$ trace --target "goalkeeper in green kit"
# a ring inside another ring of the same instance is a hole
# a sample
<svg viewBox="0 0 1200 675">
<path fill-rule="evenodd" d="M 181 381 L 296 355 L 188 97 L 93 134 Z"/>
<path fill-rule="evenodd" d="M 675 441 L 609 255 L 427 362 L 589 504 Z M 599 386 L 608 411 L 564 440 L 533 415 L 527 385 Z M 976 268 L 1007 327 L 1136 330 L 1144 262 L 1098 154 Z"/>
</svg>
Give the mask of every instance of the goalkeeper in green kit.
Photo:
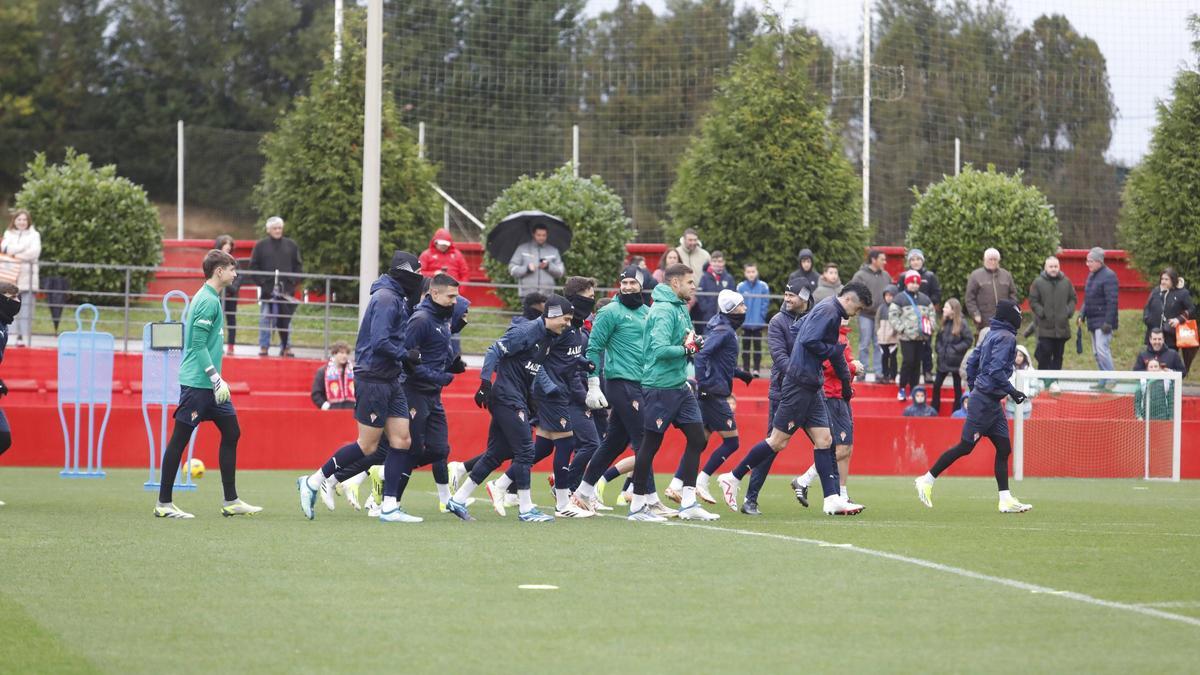
<svg viewBox="0 0 1200 675">
<path fill-rule="evenodd" d="M 179 373 L 180 393 L 179 404 L 175 413 L 175 426 L 162 458 L 159 498 L 153 515 L 163 518 L 190 519 L 195 517 L 173 505 L 172 491 L 176 473 L 179 468 L 183 453 L 197 426 L 204 421 L 212 421 L 220 431 L 219 460 L 224 498 L 221 512 L 223 516 L 249 515 L 260 512 L 263 508 L 249 505 L 238 498 L 235 481 L 237 444 L 240 436 L 240 429 L 228 386 L 221 377 L 223 338 L 223 312 L 221 292 L 232 284 L 237 275 L 235 261 L 229 254 L 219 250 L 211 250 L 205 255 L 202 267 L 206 282 L 192 298 L 185 321 L 185 338 L 184 353 Z"/>
</svg>

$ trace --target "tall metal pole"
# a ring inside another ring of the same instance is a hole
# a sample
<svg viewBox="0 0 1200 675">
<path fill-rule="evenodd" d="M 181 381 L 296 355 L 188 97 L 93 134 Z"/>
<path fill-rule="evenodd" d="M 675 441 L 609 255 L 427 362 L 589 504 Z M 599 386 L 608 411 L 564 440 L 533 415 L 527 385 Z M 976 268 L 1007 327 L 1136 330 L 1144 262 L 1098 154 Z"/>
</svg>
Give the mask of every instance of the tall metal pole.
<svg viewBox="0 0 1200 675">
<path fill-rule="evenodd" d="M 869 204 L 870 194 L 870 145 L 871 123 L 871 80 L 870 76 L 871 60 L 871 0 L 863 0 L 863 95 L 862 148 L 862 224 L 864 228 L 869 228 L 870 224 Z"/>
<path fill-rule="evenodd" d="M 425 159 L 425 124 L 423 121 L 418 123 L 418 159 Z"/>
<path fill-rule="evenodd" d="M 184 140 L 184 123 L 180 119 L 177 123 L 177 239 L 182 240 L 184 237 L 184 173 L 185 169 L 184 156 L 185 145 Z"/>
<path fill-rule="evenodd" d="M 954 168 L 954 176 L 959 176 L 961 164 L 960 149 L 960 140 L 957 136 L 955 139 Z"/>
<path fill-rule="evenodd" d="M 341 64 L 342 44 L 343 20 L 343 0 L 335 0 L 334 17 L 334 31 L 335 35 L 333 57 L 335 63 Z"/>
<path fill-rule="evenodd" d="M 572 158 L 573 172 L 575 177 L 579 177 L 579 158 L 580 144 L 579 125 L 573 125 L 572 138 Z"/>
<path fill-rule="evenodd" d="M 368 0 L 366 72 L 364 123 L 364 141 L 362 203 L 362 227 L 360 241 L 360 274 L 359 315 L 360 321 L 365 311 L 370 294 L 370 285 L 379 275 L 379 226 L 381 179 L 382 52 L 382 33 L 383 13 L 382 0 Z"/>
</svg>

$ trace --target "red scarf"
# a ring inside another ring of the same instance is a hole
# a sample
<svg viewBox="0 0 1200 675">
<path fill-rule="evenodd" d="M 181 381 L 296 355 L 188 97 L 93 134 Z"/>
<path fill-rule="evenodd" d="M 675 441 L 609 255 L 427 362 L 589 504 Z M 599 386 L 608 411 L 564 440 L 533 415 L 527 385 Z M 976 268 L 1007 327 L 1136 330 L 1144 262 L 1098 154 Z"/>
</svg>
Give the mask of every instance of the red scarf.
<svg viewBox="0 0 1200 675">
<path fill-rule="evenodd" d="M 325 376 L 325 395 L 329 403 L 334 404 L 348 401 L 355 402 L 355 393 L 353 369 L 349 364 L 344 368 L 338 365 L 331 359 L 326 367 Z"/>
</svg>

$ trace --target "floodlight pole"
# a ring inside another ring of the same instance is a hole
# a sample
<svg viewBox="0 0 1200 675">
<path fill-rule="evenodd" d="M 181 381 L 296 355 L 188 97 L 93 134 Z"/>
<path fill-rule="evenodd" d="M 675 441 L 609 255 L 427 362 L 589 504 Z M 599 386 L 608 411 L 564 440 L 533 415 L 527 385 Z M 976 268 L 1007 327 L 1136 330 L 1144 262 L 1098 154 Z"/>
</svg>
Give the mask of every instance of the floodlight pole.
<svg viewBox="0 0 1200 675">
<path fill-rule="evenodd" d="M 185 149 L 184 130 L 184 124 L 182 120 L 177 120 L 177 239 L 182 240 L 184 237 L 184 176 L 185 166 L 184 153 Z"/>
<path fill-rule="evenodd" d="M 862 157 L 862 226 L 868 229 L 870 225 L 870 148 L 871 122 L 871 80 L 870 76 L 871 60 L 871 19 L 872 9 L 871 0 L 863 0 L 863 84 Z"/>
<path fill-rule="evenodd" d="M 334 17 L 334 31 L 335 37 L 333 54 L 334 62 L 340 65 L 341 61 L 342 49 L 343 15 L 344 13 L 343 0 L 335 0 Z"/>
<path fill-rule="evenodd" d="M 359 319 L 363 318 L 370 295 L 370 286 L 379 274 L 379 232 L 381 177 L 382 50 L 382 32 L 383 15 L 382 0 L 368 0 L 367 27 L 363 173 L 360 254 Z"/>
<path fill-rule="evenodd" d="M 960 154 L 961 150 L 961 145 L 960 140 L 957 136 L 955 139 L 954 168 L 954 175 L 958 176 L 960 172 L 961 162 Z"/>
</svg>

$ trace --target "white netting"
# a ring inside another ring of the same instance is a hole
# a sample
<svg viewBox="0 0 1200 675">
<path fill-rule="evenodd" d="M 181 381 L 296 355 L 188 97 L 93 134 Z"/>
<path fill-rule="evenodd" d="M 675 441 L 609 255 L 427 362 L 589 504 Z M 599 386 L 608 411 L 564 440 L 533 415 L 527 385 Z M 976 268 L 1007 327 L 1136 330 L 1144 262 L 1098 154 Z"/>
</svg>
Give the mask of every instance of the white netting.
<svg viewBox="0 0 1200 675">
<path fill-rule="evenodd" d="M 1180 394 L 1180 373 L 1049 371 L 1020 371 L 1017 386 L 1031 396 L 1023 414 L 1014 418 L 1015 473 L 1017 477 L 1140 478 L 1179 479 L 1179 438 L 1182 401 Z"/>
</svg>

